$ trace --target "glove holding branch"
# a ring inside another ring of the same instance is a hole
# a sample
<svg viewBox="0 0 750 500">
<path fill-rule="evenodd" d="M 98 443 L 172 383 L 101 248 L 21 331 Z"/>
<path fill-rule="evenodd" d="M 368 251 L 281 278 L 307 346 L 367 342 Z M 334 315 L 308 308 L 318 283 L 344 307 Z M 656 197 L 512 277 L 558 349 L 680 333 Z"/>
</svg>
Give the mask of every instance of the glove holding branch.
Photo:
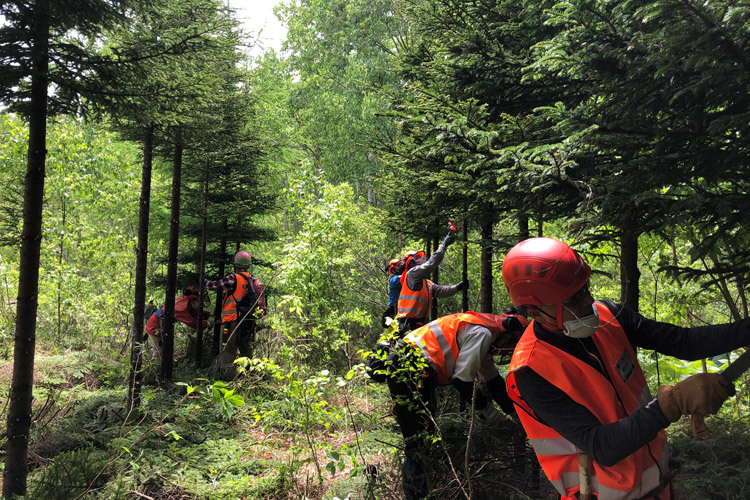
<svg viewBox="0 0 750 500">
<path fill-rule="evenodd" d="M 683 415 L 702 415 L 715 414 L 727 398 L 735 394 L 735 386 L 720 373 L 700 373 L 691 376 L 673 386 L 663 385 L 658 388 L 657 399 L 664 414 L 670 422 L 675 422 Z"/>
</svg>

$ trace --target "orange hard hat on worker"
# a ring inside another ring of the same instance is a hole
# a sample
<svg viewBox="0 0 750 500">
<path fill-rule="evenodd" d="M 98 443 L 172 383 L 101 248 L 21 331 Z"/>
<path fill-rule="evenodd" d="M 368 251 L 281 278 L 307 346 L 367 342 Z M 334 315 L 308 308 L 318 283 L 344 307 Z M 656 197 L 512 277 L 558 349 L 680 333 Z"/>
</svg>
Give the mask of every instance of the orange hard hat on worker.
<svg viewBox="0 0 750 500">
<path fill-rule="evenodd" d="M 417 265 L 422 263 L 426 257 L 426 253 L 423 251 L 409 250 L 411 251 L 406 252 L 402 260 L 404 265 L 407 270 Z"/>
<path fill-rule="evenodd" d="M 404 268 L 404 262 L 400 259 L 391 259 L 388 264 L 387 269 L 390 275 L 397 275 L 402 273 Z"/>
</svg>

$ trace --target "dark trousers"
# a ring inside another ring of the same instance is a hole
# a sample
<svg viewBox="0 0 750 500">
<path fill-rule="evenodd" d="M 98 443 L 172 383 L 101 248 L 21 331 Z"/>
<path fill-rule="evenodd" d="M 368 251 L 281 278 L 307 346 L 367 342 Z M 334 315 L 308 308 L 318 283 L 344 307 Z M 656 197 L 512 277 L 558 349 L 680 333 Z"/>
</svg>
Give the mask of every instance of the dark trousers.
<svg viewBox="0 0 750 500">
<path fill-rule="evenodd" d="M 432 369 L 427 369 L 407 378 L 405 371 L 395 375 L 389 375 L 387 381 L 393 404 L 393 412 L 405 441 L 405 446 L 407 450 L 419 447 L 421 442 L 420 437 L 435 430 L 434 418 L 436 410 L 436 377 Z"/>
<path fill-rule="evenodd" d="M 399 332 L 402 338 L 407 332 L 415 329 L 425 325 L 427 322 L 427 318 L 399 318 Z"/>
<path fill-rule="evenodd" d="M 239 322 L 238 320 L 231 321 L 223 325 L 222 341 L 223 350 L 220 358 L 221 365 L 231 365 L 236 357 L 238 349 L 241 356 L 246 357 L 253 357 L 253 345 L 255 341 L 256 329 L 256 321 L 253 319 L 245 319 L 235 331 L 235 328 Z"/>
<path fill-rule="evenodd" d="M 429 453 L 429 435 L 435 431 L 436 395 L 436 374 L 432 368 L 425 366 L 425 361 L 419 350 L 413 346 L 398 342 L 392 356 L 389 356 L 387 381 L 393 404 L 393 413 L 404 437 L 405 455 L 402 473 L 402 482 L 406 500 L 422 499 L 429 495 L 429 488 L 425 469 L 426 457 Z"/>
<path fill-rule="evenodd" d="M 382 313 L 381 320 L 381 325 L 382 329 L 387 327 L 386 321 L 386 317 L 395 318 L 396 308 L 395 306 L 388 306 L 388 308 Z"/>
</svg>

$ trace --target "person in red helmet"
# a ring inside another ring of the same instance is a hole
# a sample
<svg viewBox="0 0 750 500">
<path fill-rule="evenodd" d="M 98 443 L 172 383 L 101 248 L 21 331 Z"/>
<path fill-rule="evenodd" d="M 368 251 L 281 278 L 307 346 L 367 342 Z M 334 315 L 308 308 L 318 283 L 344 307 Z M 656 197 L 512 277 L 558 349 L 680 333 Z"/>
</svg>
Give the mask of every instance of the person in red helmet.
<svg viewBox="0 0 750 500">
<path fill-rule="evenodd" d="M 524 240 L 512 248 L 505 257 L 502 270 L 503 279 L 513 305 L 524 307 L 532 320 L 515 348 L 509 367 L 507 389 L 544 472 L 564 499 L 577 498 L 581 485 L 579 479 L 579 455 L 585 454 L 592 460 L 590 488 L 598 500 L 651 498 L 668 499 L 671 494 L 665 428 L 686 414 L 713 414 L 734 391 L 734 386 L 720 373 L 695 374 L 672 386 L 660 386 L 656 398 L 652 397 L 636 355 L 636 348 L 642 347 L 682 359 L 693 360 L 713 356 L 750 344 L 750 320 L 746 319 L 732 324 L 686 328 L 650 320 L 614 302 L 594 300 L 590 287 L 591 269 L 575 250 L 558 239 L 540 237 Z"/>
<path fill-rule="evenodd" d="M 401 288 L 397 306 L 398 307 L 399 327 L 401 334 L 424 325 L 429 321 L 432 298 L 442 298 L 451 296 L 468 287 L 470 283 L 462 281 L 453 285 L 438 285 L 427 279 L 430 275 L 440 264 L 448 247 L 456 240 L 451 230 L 442 243 L 428 260 L 424 251 L 408 251 L 403 258 L 405 270 L 400 278 Z"/>
<path fill-rule="evenodd" d="M 496 426 L 508 420 L 480 390 L 474 390 L 474 379 L 479 377 L 494 402 L 498 404 L 506 415 L 514 415 L 516 410 L 508 397 L 503 379 L 492 359 L 497 352 L 514 346 L 528 322 L 523 316 L 512 314 L 495 315 L 470 311 L 444 316 L 410 332 L 395 345 L 385 368 L 389 390 L 394 403 L 393 412 L 404 438 L 405 456 L 402 473 L 403 489 L 408 500 L 425 498 L 429 492 L 423 465 L 435 428 L 436 406 L 436 386 L 454 385 L 464 401 L 473 406 L 481 419 L 491 426 Z"/>
<path fill-rule="evenodd" d="M 234 272 L 219 280 L 212 281 L 206 280 L 205 285 L 206 290 L 221 290 L 225 291 L 222 307 L 222 320 L 223 329 L 220 362 L 221 366 L 231 366 L 239 350 L 241 356 L 252 357 L 252 345 L 255 340 L 256 328 L 256 321 L 266 315 L 267 311 L 265 288 L 259 279 L 248 272 L 252 259 L 250 253 L 241 250 L 235 253 L 233 260 Z"/>
</svg>

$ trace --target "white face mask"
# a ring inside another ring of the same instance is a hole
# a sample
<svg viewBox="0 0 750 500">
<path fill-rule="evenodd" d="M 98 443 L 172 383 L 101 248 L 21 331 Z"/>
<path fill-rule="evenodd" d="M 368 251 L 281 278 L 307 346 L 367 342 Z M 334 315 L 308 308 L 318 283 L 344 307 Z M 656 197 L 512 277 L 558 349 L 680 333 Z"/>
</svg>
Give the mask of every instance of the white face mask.
<svg viewBox="0 0 750 500">
<path fill-rule="evenodd" d="M 595 304 L 592 304 L 593 314 L 563 322 L 563 331 L 566 336 L 573 338 L 587 338 L 593 335 L 599 325 L 599 320 L 598 311 Z"/>
</svg>

